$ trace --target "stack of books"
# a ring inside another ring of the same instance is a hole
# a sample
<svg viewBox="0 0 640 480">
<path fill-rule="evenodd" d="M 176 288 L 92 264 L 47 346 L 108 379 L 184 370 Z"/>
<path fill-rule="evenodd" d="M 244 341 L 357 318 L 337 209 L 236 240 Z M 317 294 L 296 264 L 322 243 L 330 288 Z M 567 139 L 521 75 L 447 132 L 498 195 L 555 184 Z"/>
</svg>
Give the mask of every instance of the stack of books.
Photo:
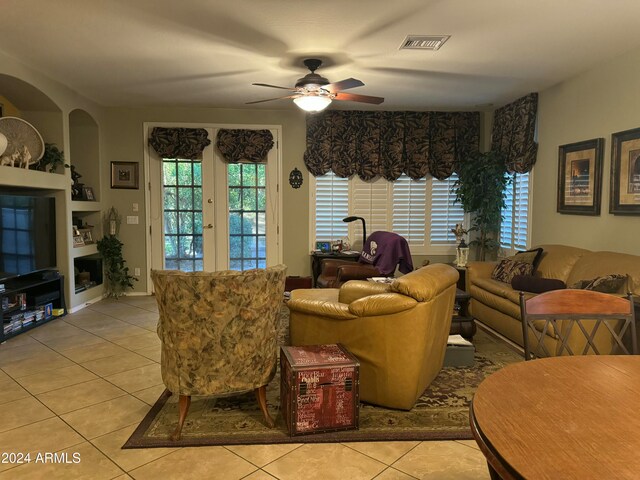
<svg viewBox="0 0 640 480">
<path fill-rule="evenodd" d="M 16 314 L 11 316 L 9 323 L 4 325 L 4 332 L 5 334 L 17 331 L 21 329 L 22 327 L 23 314 L 19 313 L 21 314 Z"/>
<path fill-rule="evenodd" d="M 36 314 L 35 311 L 28 311 L 23 314 L 22 325 L 22 327 L 25 327 L 30 324 L 34 322 Z"/>
</svg>

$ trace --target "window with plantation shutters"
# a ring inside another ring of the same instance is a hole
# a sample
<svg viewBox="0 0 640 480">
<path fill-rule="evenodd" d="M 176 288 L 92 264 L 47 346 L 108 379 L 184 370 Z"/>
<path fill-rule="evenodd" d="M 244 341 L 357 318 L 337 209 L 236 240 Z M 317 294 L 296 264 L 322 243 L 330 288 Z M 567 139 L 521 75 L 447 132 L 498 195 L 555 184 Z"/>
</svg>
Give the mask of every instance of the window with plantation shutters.
<svg viewBox="0 0 640 480">
<path fill-rule="evenodd" d="M 455 196 L 449 192 L 456 177 L 443 181 L 432 179 L 413 180 L 404 175 L 394 182 L 389 182 L 383 179 L 366 182 L 357 177 L 342 180 L 331 173 L 315 178 L 315 209 L 312 213 L 315 217 L 315 241 L 327 241 L 339 239 L 348 234 L 352 242 L 361 242 L 362 235 L 361 222 L 343 223 L 342 218 L 353 215 L 365 218 L 368 233 L 379 230 L 395 232 L 407 239 L 413 254 L 451 254 L 455 243 L 455 236 L 448 231 L 458 223 L 463 223 L 464 215 L 460 205 L 454 204 Z"/>
<path fill-rule="evenodd" d="M 413 180 L 404 175 L 393 183 L 393 211 L 392 230 L 407 239 L 411 249 L 417 252 L 421 249 L 425 248 L 426 229 L 427 191 L 426 187 L 428 182 L 424 179 L 417 180 Z"/>
<path fill-rule="evenodd" d="M 452 192 L 452 188 L 458 176 L 454 174 L 445 180 L 432 179 L 430 196 L 431 200 L 430 217 L 430 231 L 429 236 L 431 245 L 435 246 L 439 246 L 455 244 L 456 239 L 451 230 L 457 224 L 464 224 L 465 218 L 464 212 L 461 204 L 455 202 L 456 195 Z"/>
<path fill-rule="evenodd" d="M 315 178 L 315 235 L 314 246 L 316 241 L 330 241 L 340 239 L 348 235 L 348 225 L 341 220 L 348 215 L 349 209 L 349 180 L 345 178 L 341 178 L 331 173 Z"/>
<path fill-rule="evenodd" d="M 526 250 L 528 247 L 529 233 L 528 228 L 529 206 L 529 173 L 523 174 L 510 174 L 511 184 L 507 186 L 505 194 L 505 203 L 506 207 L 502 210 L 502 220 L 500 234 L 500 245 L 506 254 L 512 254 L 519 250 Z"/>
<path fill-rule="evenodd" d="M 390 223 L 391 218 L 390 205 L 390 197 L 392 194 L 392 184 L 384 179 L 380 178 L 373 181 L 364 181 L 357 177 L 351 178 L 351 192 L 349 210 L 349 214 L 365 218 L 367 231 L 368 234 L 378 230 L 388 231 L 392 230 Z M 352 227 L 353 229 L 350 236 L 353 240 L 362 238 L 361 222 L 353 222 Z"/>
</svg>

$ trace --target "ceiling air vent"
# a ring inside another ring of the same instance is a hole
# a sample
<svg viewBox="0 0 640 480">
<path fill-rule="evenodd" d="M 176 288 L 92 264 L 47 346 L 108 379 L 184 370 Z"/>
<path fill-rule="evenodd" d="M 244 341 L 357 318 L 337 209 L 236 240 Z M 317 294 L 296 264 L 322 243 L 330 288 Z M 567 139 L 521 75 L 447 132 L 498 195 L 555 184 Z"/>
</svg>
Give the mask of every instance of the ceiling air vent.
<svg viewBox="0 0 640 480">
<path fill-rule="evenodd" d="M 400 47 L 400 49 L 411 49 L 434 50 L 438 50 L 450 37 L 450 35 L 408 35 Z"/>
</svg>

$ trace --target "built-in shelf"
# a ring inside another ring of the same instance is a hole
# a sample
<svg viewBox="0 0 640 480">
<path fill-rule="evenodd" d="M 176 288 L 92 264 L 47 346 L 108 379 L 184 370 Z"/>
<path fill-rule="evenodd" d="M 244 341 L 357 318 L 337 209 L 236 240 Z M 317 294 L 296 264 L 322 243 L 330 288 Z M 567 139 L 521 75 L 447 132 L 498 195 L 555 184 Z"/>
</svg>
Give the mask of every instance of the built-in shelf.
<svg viewBox="0 0 640 480">
<path fill-rule="evenodd" d="M 101 211 L 101 202 L 95 201 L 71 201 L 71 207 L 72 211 L 83 212 L 92 212 Z"/>
<path fill-rule="evenodd" d="M 77 258 L 97 254 L 97 246 L 96 243 L 77 247 L 73 247 L 73 258 Z"/>
<path fill-rule="evenodd" d="M 0 166 L 0 186 L 9 189 L 17 188 L 24 191 L 39 190 L 33 194 L 56 198 L 56 212 L 55 220 L 56 232 L 56 263 L 64 281 L 61 293 L 63 306 L 65 294 L 69 301 L 66 305 L 75 310 L 83 307 L 88 301 L 103 297 L 104 285 L 98 285 L 83 292 L 75 293 L 75 267 L 92 261 L 91 256 L 97 256 L 97 247 L 95 243 L 73 248 L 73 230 L 71 220 L 78 228 L 86 228 L 85 237 L 89 231 L 94 242 L 102 238 L 104 201 L 101 190 L 101 175 L 99 126 L 91 112 L 85 110 L 82 105 L 74 105 L 75 100 L 65 101 L 65 111 L 69 110 L 68 119 L 64 118 L 65 112 L 58 106 L 57 101 L 36 87 L 10 75 L 0 75 L 0 91 L 4 97 L 5 114 L 10 111 L 32 124 L 41 134 L 45 142 L 56 145 L 64 154 L 65 164 L 73 165 L 80 176 L 77 181 L 92 190 L 94 201 L 73 201 L 71 169 L 59 166 L 54 173 L 4 166 Z"/>
<path fill-rule="evenodd" d="M 70 180 L 66 175 L 6 166 L 0 166 L 0 172 L 1 184 L 4 186 L 26 187 L 39 188 L 51 190 L 67 190 Z"/>
</svg>

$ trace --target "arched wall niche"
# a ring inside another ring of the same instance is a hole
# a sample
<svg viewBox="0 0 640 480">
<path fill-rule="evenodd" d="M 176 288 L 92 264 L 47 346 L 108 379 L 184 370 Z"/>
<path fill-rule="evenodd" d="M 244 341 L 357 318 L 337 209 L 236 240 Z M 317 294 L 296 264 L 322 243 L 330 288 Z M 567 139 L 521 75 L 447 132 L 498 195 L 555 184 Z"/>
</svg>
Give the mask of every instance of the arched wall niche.
<svg viewBox="0 0 640 480">
<path fill-rule="evenodd" d="M 81 109 L 75 109 L 70 112 L 69 117 L 69 136 L 70 142 L 68 159 L 75 168 L 77 173 L 82 174 L 81 182 L 87 187 L 91 187 L 94 193 L 94 198 L 96 201 L 100 200 L 100 174 L 99 151 L 99 128 L 95 119 L 87 112 Z"/>
<path fill-rule="evenodd" d="M 31 123 L 39 132 L 46 143 L 53 143 L 63 150 L 64 140 L 64 134 L 62 110 L 48 95 L 24 80 L 5 74 L 0 74 L 0 95 L 5 98 L 17 111 L 14 115 Z"/>
</svg>

